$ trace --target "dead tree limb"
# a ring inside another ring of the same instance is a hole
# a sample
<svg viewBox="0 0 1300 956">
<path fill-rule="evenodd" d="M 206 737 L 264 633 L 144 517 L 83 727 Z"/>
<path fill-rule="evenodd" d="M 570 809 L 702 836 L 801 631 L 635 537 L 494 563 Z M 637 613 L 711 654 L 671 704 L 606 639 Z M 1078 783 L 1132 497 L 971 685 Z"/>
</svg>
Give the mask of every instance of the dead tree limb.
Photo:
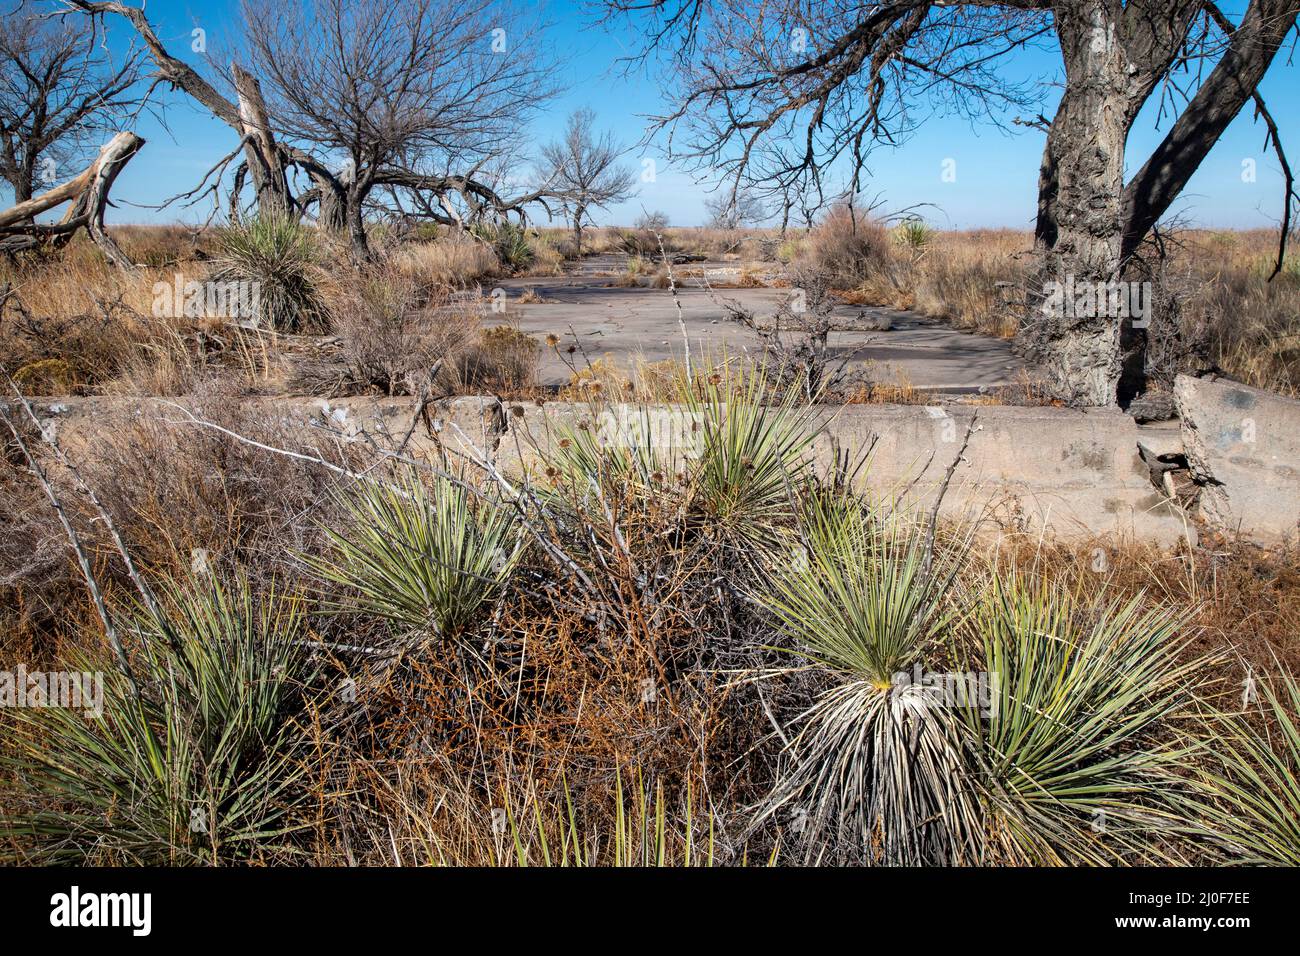
<svg viewBox="0 0 1300 956">
<path fill-rule="evenodd" d="M 64 239 L 83 225 L 109 261 L 126 271 L 134 270 L 134 265 L 105 230 L 103 219 L 112 185 L 120 171 L 145 143 L 134 133 L 124 131 L 116 134 L 100 151 L 94 162 L 77 177 L 37 197 L 0 212 L 0 247 L 10 252 L 32 247 L 59 237 Z M 70 200 L 72 204 L 61 221 L 55 224 L 34 224 L 34 217 Z"/>
<path fill-rule="evenodd" d="M 135 698 L 139 698 L 139 689 L 119 634 L 114 624 L 94 575 L 88 558 L 79 537 L 73 527 L 49 478 L 6 410 L 0 414 L 46 496 L 59 519 L 73 550 L 94 605 L 120 669 L 127 681 Z"/>
<path fill-rule="evenodd" d="M 238 133 L 243 141 L 246 159 L 261 212 L 269 214 L 286 214 L 292 208 L 283 162 L 278 158 L 260 89 L 255 79 L 236 66 L 233 72 L 239 103 L 233 103 L 189 65 L 170 54 L 149 21 L 143 8 L 116 2 L 88 2 L 84 0 L 64 0 L 65 6 L 94 18 L 116 15 L 129 21 L 145 45 L 156 68 L 156 78 L 189 95 L 216 117 Z"/>
</svg>

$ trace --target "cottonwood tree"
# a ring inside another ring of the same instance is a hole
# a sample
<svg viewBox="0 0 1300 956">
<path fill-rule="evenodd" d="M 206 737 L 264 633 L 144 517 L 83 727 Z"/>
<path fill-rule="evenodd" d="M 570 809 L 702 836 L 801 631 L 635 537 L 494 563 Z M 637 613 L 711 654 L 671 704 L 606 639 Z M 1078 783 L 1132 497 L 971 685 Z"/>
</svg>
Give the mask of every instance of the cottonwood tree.
<svg viewBox="0 0 1300 956">
<path fill-rule="evenodd" d="M 504 178 L 485 175 L 502 155 L 510 153 L 519 130 L 553 92 L 536 30 L 523 16 L 485 0 L 410 0 L 397 4 L 379 0 L 313 0 L 291 5 L 249 0 L 242 5 L 241 30 L 235 42 L 240 62 L 231 66 L 228 76 L 209 79 L 168 51 L 142 9 L 114 1 L 64 0 L 65 6 L 94 18 L 127 17 L 143 40 L 157 71 L 156 78 L 184 91 L 239 134 L 239 146 L 219 163 L 199 187 L 212 190 L 232 163 L 231 215 L 237 217 L 242 186 L 251 183 L 260 213 L 301 217 L 313 209 L 321 227 L 347 233 L 355 258 L 370 258 L 365 226 L 367 212 L 384 211 L 383 199 L 404 192 L 439 222 L 458 225 L 483 218 L 525 214 L 526 207 L 551 198 L 545 189 L 506 196 Z"/>
<path fill-rule="evenodd" d="M 590 222 L 590 214 L 593 209 L 603 209 L 632 195 L 636 180 L 635 172 L 617 164 L 624 151 L 609 132 L 598 134 L 594 132 L 595 114 L 586 108 L 573 112 L 568 119 L 563 138 L 543 146 L 540 178 L 551 189 L 564 194 L 563 208 L 571 224 L 577 252 L 581 253 L 584 226 Z"/>
<path fill-rule="evenodd" d="M 827 3 L 811 0 L 604 0 L 608 13 L 632 15 L 645 25 L 645 56 L 666 56 L 676 95 L 671 109 L 655 123 L 674 132 L 674 151 L 780 200 L 786 210 L 817 202 L 835 172 L 847 169 L 855 192 L 871 145 L 900 142 L 925 119 L 928 107 L 992 122 L 1040 106 L 1038 81 L 1013 77 L 1006 57 L 1024 46 L 1055 46 L 1063 61 L 1061 92 L 1053 117 L 1028 121 L 1047 130 L 1039 180 L 1036 237 L 1040 273 L 1018 338 L 1063 399 L 1082 406 L 1112 405 L 1120 396 L 1123 324 L 1112 316 L 1051 315 L 1038 307 L 1050 282 L 1106 283 L 1123 279 L 1138 250 L 1233 118 L 1251 103 L 1266 121 L 1272 144 L 1281 155 L 1276 127 L 1257 88 L 1296 22 L 1300 0 L 1252 0 L 1235 20 L 1209 0 L 896 0 L 888 3 Z M 1177 113 L 1154 152 L 1139 164 L 1126 154 L 1126 141 L 1141 108 L 1158 96 L 1164 117 Z M 1139 171 L 1125 181 L 1126 157 Z M 1294 195 L 1287 176 L 1286 215 Z"/>
<path fill-rule="evenodd" d="M 134 90 L 139 58 L 133 50 L 114 58 L 93 35 L 43 18 L 28 4 L 8 5 L 0 22 L 0 175 L 12 191 L 15 206 L 31 200 L 38 185 L 51 186 L 68 176 L 72 167 L 83 163 L 96 138 L 116 130 L 139 100 Z"/>
</svg>

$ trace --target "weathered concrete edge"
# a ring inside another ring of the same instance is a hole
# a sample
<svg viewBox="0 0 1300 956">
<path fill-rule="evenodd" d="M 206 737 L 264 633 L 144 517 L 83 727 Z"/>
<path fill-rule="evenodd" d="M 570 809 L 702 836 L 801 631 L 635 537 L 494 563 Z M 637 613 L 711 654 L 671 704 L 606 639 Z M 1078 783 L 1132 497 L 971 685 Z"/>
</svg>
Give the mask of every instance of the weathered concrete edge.
<svg viewBox="0 0 1300 956">
<path fill-rule="evenodd" d="M 990 528 L 1075 540 L 1123 537 L 1168 546 L 1184 538 L 1196 540 L 1192 521 L 1152 483 L 1150 470 L 1138 454 L 1139 427 L 1120 411 L 996 406 L 950 407 L 859 405 L 816 411 L 821 429 L 811 450 L 818 468 L 830 469 L 838 458 L 870 457 L 857 476 L 859 486 L 928 508 L 970 430 L 969 441 L 939 510 L 945 518 L 980 517 Z M 582 420 L 593 421 L 597 412 L 592 406 L 557 402 L 503 404 L 489 397 L 461 397 L 440 402 L 429 409 L 429 425 L 417 424 L 407 450 L 423 453 L 439 445 L 455 450 L 485 454 L 504 473 L 517 475 L 539 467 L 551 443 Z M 417 407 L 414 398 L 363 398 L 331 399 L 239 398 L 241 413 L 263 410 L 283 424 L 304 428 L 325 426 L 346 439 L 362 441 L 362 435 L 403 437 L 410 428 Z M 43 419 L 60 431 L 105 430 L 124 416 L 181 424 L 175 404 L 211 413 L 231 399 L 73 399 L 34 401 Z M 1241 529 L 1273 537 L 1275 528 Z"/>
<path fill-rule="evenodd" d="M 1222 378 L 1179 376 L 1174 383 L 1174 400 L 1179 415 L 1182 443 L 1190 471 L 1200 488 L 1198 517 L 1214 527 L 1276 540 L 1295 540 L 1300 534 L 1300 401 Z"/>
</svg>

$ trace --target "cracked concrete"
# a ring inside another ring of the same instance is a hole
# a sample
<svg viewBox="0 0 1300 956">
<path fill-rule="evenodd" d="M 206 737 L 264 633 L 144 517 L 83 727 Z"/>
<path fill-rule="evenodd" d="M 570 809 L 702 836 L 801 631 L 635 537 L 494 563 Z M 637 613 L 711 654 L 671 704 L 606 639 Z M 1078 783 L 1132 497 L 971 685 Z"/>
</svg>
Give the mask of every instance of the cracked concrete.
<svg viewBox="0 0 1300 956">
<path fill-rule="evenodd" d="M 625 370 L 632 368 L 638 358 L 651 363 L 682 356 L 684 349 L 675 303 L 668 288 L 613 287 L 614 276 L 627 271 L 625 256 L 585 259 L 576 273 L 560 277 L 507 279 L 496 284 L 507 293 L 508 317 L 541 343 L 551 333 L 578 350 L 569 360 L 584 368 L 584 354 L 592 360 L 608 357 Z M 865 369 L 875 382 L 909 383 L 921 389 L 949 394 L 970 393 L 1015 383 L 1024 366 L 1006 341 L 955 329 L 938 320 L 899 310 L 841 305 L 832 313 L 841 330 L 832 332 L 827 343 L 834 358 L 849 357 L 850 367 Z M 791 291 L 778 288 L 716 288 L 716 284 L 737 280 L 740 271 L 734 263 L 709 262 L 679 269 L 679 296 L 693 356 L 759 355 L 762 347 L 756 335 L 726 318 L 726 312 L 704 287 L 697 273 L 707 269 L 716 297 L 734 301 L 763 318 L 771 315 Z M 544 347 L 539 374 L 543 385 L 567 384 L 572 371 L 555 351 Z M 517 297 L 530 290 L 543 301 L 522 304 Z M 488 311 L 484 324 L 498 324 L 507 317 Z"/>
<path fill-rule="evenodd" d="M 1263 539 L 1286 540 L 1300 533 L 1300 402 L 1227 380 L 1181 376 L 1175 380 L 1174 397 L 1181 423 L 1182 440 L 1190 470 L 1200 489 L 1199 516 L 1212 526 L 1230 531 L 1241 531 Z"/>
</svg>

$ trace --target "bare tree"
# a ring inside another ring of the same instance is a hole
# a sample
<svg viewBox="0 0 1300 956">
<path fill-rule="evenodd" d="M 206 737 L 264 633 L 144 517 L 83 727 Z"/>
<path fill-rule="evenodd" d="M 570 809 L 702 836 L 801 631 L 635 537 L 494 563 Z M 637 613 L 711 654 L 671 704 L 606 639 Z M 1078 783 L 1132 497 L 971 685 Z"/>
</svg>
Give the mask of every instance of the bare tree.
<svg viewBox="0 0 1300 956">
<path fill-rule="evenodd" d="M 82 163 L 94 137 L 117 128 L 138 99 L 132 92 L 138 73 L 139 58 L 132 50 L 115 60 L 90 34 L 45 19 L 21 3 L 0 17 L 0 177 L 12 188 L 15 206 L 31 200 L 39 183 L 52 186 L 67 175 L 68 168 Z"/>
<path fill-rule="evenodd" d="M 765 204 L 750 190 L 723 190 L 704 200 L 704 204 L 709 215 L 707 223 L 711 227 L 731 231 L 758 224 L 769 218 L 771 214 Z"/>
<path fill-rule="evenodd" d="M 564 195 L 562 206 L 571 223 L 577 252 L 581 254 L 583 229 L 590 220 L 590 212 L 631 197 L 636 181 L 635 173 L 617 164 L 623 150 L 608 131 L 598 135 L 594 132 L 595 113 L 585 108 L 573 112 L 569 117 L 563 138 L 542 146 L 541 179 L 552 189 Z"/>
<path fill-rule="evenodd" d="M 270 0 L 244 0 L 243 9 L 249 64 L 262 81 L 273 123 L 285 138 L 305 145 L 333 173 L 323 181 L 337 195 L 356 255 L 367 255 L 363 218 L 367 203 L 378 186 L 438 193 L 446 221 L 460 222 L 464 213 L 476 216 L 479 206 L 498 202 L 495 190 L 466 185 L 459 195 L 469 205 L 466 211 L 453 207 L 450 193 L 465 170 L 475 177 L 518 134 L 518 130 L 552 93 L 533 25 L 489 0 L 409 0 L 398 5 L 384 0 L 314 0 L 289 6 Z"/>
<path fill-rule="evenodd" d="M 365 228 L 367 212 L 390 211 L 386 199 L 405 194 L 415 207 L 441 222 L 458 225 L 486 217 L 523 216 L 530 203 L 545 203 L 550 194 L 544 189 L 509 196 L 497 162 L 512 151 L 520 128 L 552 93 L 535 27 L 521 15 L 485 0 L 412 0 L 398 5 L 380 0 L 314 0 L 287 6 L 256 0 L 243 3 L 242 65 L 232 65 L 229 77 L 209 80 L 169 53 L 141 8 L 110 0 L 63 0 L 64 4 L 97 20 L 112 14 L 130 20 L 158 69 L 155 79 L 183 90 L 239 134 L 239 144 L 186 198 L 216 190 L 227 168 L 243 153 L 232 174 L 231 215 L 238 216 L 240 189 L 251 179 L 261 214 L 303 216 L 314 206 L 321 227 L 347 232 L 356 259 L 370 257 Z M 235 94 L 234 101 L 219 90 L 224 79 Z M 311 185 L 298 189 L 298 175 Z"/>
<path fill-rule="evenodd" d="M 634 224 L 635 230 L 653 233 L 661 233 L 669 227 L 669 218 L 667 214 L 659 210 L 643 211 Z"/>
<path fill-rule="evenodd" d="M 847 166 L 855 192 L 872 143 L 902 141 L 932 106 L 997 123 L 1018 110 L 1033 116 L 1042 104 L 1042 84 L 1010 80 L 1002 59 L 1018 47 L 1053 44 L 1063 57 L 1063 90 L 1054 115 L 1021 122 L 1047 131 L 1039 182 L 1037 236 L 1042 287 L 1032 298 L 1019 339 L 1027 354 L 1041 365 L 1061 397 L 1077 405 L 1112 405 L 1119 397 L 1124 323 L 1109 315 L 1057 315 L 1040 309 L 1050 283 L 1120 281 L 1141 241 L 1165 213 L 1226 126 L 1249 101 L 1268 116 L 1257 86 L 1297 20 L 1300 0 L 1251 0 L 1235 26 L 1210 0 L 930 0 L 826 4 L 809 0 L 604 0 L 608 10 L 646 20 L 645 55 L 666 54 L 680 94 L 672 110 L 655 122 L 673 131 L 676 153 L 780 200 L 786 213 L 821 203 L 832 171 Z M 1156 150 L 1125 184 L 1125 143 L 1140 110 L 1158 92 L 1163 116 L 1187 101 Z M 1293 198 L 1288 177 L 1286 209 Z"/>
</svg>

